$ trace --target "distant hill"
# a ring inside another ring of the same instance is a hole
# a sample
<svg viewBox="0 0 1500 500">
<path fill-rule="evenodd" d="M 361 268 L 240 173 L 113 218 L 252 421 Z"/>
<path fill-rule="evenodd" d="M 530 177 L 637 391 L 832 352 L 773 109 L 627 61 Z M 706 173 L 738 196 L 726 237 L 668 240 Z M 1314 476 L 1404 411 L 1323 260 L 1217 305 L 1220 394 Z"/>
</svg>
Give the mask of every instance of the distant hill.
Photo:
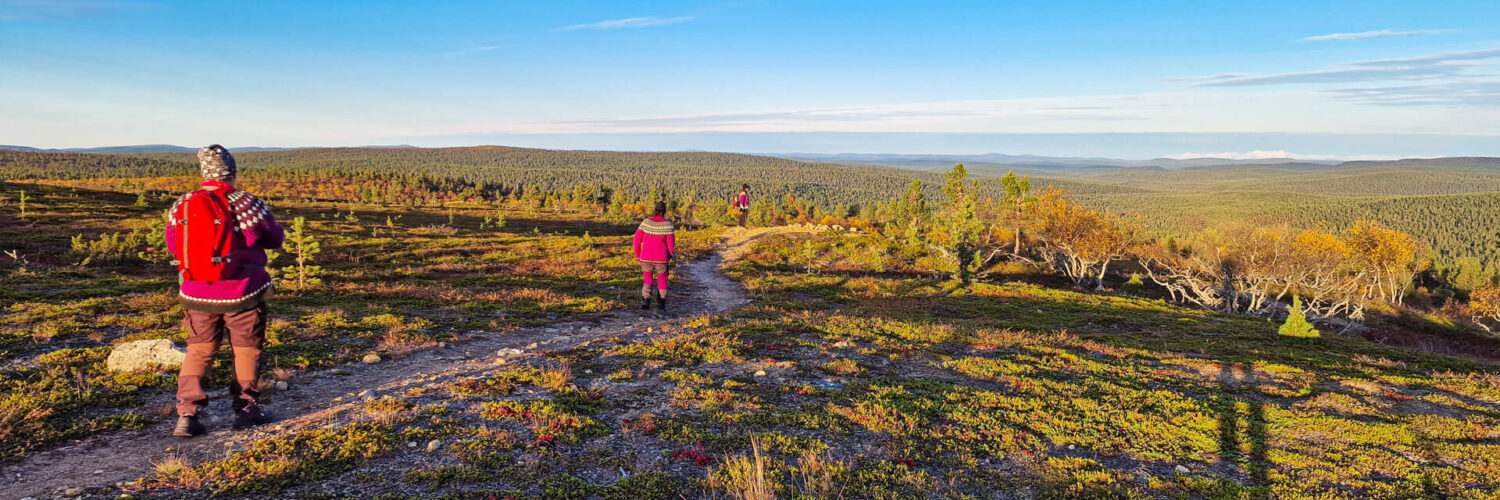
<svg viewBox="0 0 1500 500">
<path fill-rule="evenodd" d="M 995 153 L 971 155 L 917 154 L 837 154 L 794 153 L 777 155 L 782 157 L 812 161 L 867 164 L 926 170 L 948 168 L 959 163 L 965 164 L 970 170 L 983 174 L 1002 173 L 1007 170 L 1029 173 L 1067 175 L 1084 175 L 1123 170 L 1175 170 L 1214 167 L 1233 167 L 1259 165 L 1291 165 L 1306 167 L 1336 165 L 1337 161 L 1315 161 L 1286 158 L 1248 159 L 1206 158 L 1181 159 L 1161 158 L 1146 160 L 1132 160 L 1092 157 L 1056 157 L 1033 155 L 1011 155 Z"/>
<path fill-rule="evenodd" d="M 1032 174 L 1033 187 L 1059 186 L 1088 205 L 1143 217 L 1152 229 L 1187 234 L 1231 222 L 1287 223 L 1303 227 L 1342 226 L 1362 218 L 1374 218 L 1425 239 L 1441 262 L 1473 255 L 1500 266 L 1500 204 L 1500 158 L 1450 158 L 1324 163 L 1264 160 L 1214 165 L 1211 160 L 1169 161 L 1160 164 L 1087 166 L 1089 158 L 1010 157 L 1050 166 L 1029 168 L 976 164 L 977 156 L 908 155 L 906 160 L 921 167 L 898 168 L 854 162 L 809 161 L 733 153 L 568 151 L 490 146 L 459 148 L 314 148 L 265 151 L 235 148 L 248 183 L 324 183 L 336 178 L 348 189 L 329 188 L 329 200 L 418 201 L 430 189 L 488 195 L 538 191 L 564 198 L 580 186 L 626 193 L 631 198 L 641 198 L 654 191 L 673 199 L 722 200 L 748 182 L 756 198 L 783 203 L 789 195 L 826 209 L 869 208 L 904 190 L 913 179 L 925 183 L 928 200 L 942 200 L 940 172 L 963 160 L 981 181 L 984 197 L 1003 197 L 995 177 L 1011 168 Z M 0 179 L 109 179 L 197 175 L 197 161 L 189 151 L 170 153 L 96 154 L 0 151 Z M 391 185 L 404 186 L 395 199 Z"/>
<path fill-rule="evenodd" d="M 7 150 L 29 152 L 69 153 L 104 154 L 140 154 L 163 153 L 193 153 L 199 149 L 195 148 L 163 144 L 154 144 L 150 145 L 132 145 L 86 148 L 59 148 L 47 149 L 13 145 L 0 145 L 0 150 Z M 229 149 L 233 152 L 258 152 L 281 151 L 308 149 L 315 149 L 315 147 L 237 147 Z M 377 145 L 375 146 L 361 146 L 362 148 L 381 149 L 408 148 L 416 148 L 409 145 Z"/>
<path fill-rule="evenodd" d="M 171 145 L 159 144 L 151 145 L 132 145 L 86 148 L 66 148 L 46 149 L 23 146 L 0 145 L 0 149 L 30 152 L 73 153 L 112 154 L 174 153 L 194 152 L 198 149 Z"/>
</svg>

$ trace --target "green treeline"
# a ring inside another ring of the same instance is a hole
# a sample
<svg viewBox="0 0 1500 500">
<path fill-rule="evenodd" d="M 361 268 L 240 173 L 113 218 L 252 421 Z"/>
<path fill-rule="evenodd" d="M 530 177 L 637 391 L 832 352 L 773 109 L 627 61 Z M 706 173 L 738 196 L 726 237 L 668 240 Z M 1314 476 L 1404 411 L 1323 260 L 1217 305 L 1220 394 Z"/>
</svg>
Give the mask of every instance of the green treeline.
<svg viewBox="0 0 1500 500">
<path fill-rule="evenodd" d="M 806 214 L 878 218 L 881 206 L 917 179 L 926 198 L 937 199 L 943 181 L 938 172 L 843 164 L 807 162 L 765 156 L 699 152 L 638 153 L 553 150 L 484 146 L 463 148 L 323 148 L 237 154 L 243 178 L 260 190 L 276 196 L 314 200 L 418 206 L 457 202 L 484 203 L 521 200 L 548 207 L 564 202 L 597 206 L 599 211 L 666 198 L 675 206 L 725 201 L 747 182 L 764 210 L 798 208 Z M 1371 219 L 1420 238 L 1427 246 L 1435 268 L 1444 269 L 1475 260 L 1486 269 L 1500 268 L 1500 164 L 1493 160 L 1458 158 L 1295 168 L 1255 166 L 1203 168 L 1174 171 L 1128 169 L 1067 178 L 1033 178 L 1034 186 L 1060 186 L 1086 205 L 1141 218 L 1150 230 L 1167 234 L 1186 234 L 1233 224 L 1279 225 L 1319 229 L 1345 227 L 1357 220 Z M 193 178 L 198 172 L 193 154 L 100 155 L 0 151 L 0 179 L 75 180 L 124 179 L 109 187 L 123 191 L 173 191 L 178 185 L 145 180 L 151 178 Z M 1000 200 L 1005 196 L 996 177 L 980 177 L 980 198 Z"/>
</svg>

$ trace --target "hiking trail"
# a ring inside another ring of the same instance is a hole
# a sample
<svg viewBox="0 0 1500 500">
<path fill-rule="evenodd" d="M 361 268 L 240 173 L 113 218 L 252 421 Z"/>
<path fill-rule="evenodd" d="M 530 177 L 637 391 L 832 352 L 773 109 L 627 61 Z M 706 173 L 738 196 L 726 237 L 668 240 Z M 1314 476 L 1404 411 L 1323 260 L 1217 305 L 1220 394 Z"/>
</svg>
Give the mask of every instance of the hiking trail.
<svg viewBox="0 0 1500 500">
<path fill-rule="evenodd" d="M 121 492 L 116 485 L 153 475 L 154 464 L 174 455 L 192 464 L 220 459 L 259 440 L 302 430 L 345 424 L 360 413 L 366 398 L 401 395 L 411 388 L 440 385 L 464 377 L 473 377 L 519 361 L 588 344 L 597 339 L 651 330 L 685 318 L 722 313 L 750 302 L 742 285 L 724 275 L 719 267 L 744 256 L 753 242 L 770 234 L 811 233 L 819 231 L 805 225 L 758 228 L 731 228 L 724 231 L 717 251 L 677 269 L 673 306 L 664 314 L 627 308 L 580 316 L 569 320 L 502 333 L 474 331 L 447 345 L 407 352 L 375 364 L 351 363 L 335 368 L 300 373 L 290 377 L 287 391 L 268 391 L 266 408 L 280 419 L 264 427 L 236 431 L 229 428 L 233 418 L 222 390 L 211 391 L 211 405 L 201 416 L 210 433 L 186 440 L 169 436 L 176 418 L 163 418 L 143 429 L 100 434 L 30 455 L 0 468 L 0 498 L 68 498 L 70 490 L 113 498 Z M 151 397 L 143 407 L 165 407 L 175 401 L 173 393 L 164 391 Z"/>
</svg>

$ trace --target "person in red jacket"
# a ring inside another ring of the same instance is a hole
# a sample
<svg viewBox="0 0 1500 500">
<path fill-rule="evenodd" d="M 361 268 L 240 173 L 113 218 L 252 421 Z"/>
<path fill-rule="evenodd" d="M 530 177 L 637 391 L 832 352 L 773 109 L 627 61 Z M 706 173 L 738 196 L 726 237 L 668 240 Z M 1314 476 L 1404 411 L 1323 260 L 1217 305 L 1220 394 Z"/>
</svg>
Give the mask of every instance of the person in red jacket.
<svg viewBox="0 0 1500 500">
<path fill-rule="evenodd" d="M 675 253 L 674 225 L 665 217 L 667 208 L 665 203 L 660 201 L 655 204 L 652 217 L 643 220 L 633 238 L 633 254 L 641 265 L 643 274 L 642 309 L 650 309 L 652 293 L 659 293 L 658 302 L 658 309 L 665 310 L 668 284 L 668 267 Z M 657 286 L 652 287 L 654 279 Z"/>
</svg>

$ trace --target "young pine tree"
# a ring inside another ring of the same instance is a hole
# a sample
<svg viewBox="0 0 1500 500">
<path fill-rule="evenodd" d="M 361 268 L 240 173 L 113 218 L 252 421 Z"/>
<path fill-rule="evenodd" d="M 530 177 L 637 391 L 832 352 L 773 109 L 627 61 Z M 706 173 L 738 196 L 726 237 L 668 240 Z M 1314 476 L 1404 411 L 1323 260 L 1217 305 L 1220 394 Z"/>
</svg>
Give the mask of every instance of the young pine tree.
<svg viewBox="0 0 1500 500">
<path fill-rule="evenodd" d="M 134 203 L 134 207 L 141 208 L 147 207 L 148 203 L 146 199 L 146 195 L 143 190 L 138 196 Z"/>
<path fill-rule="evenodd" d="M 26 205 L 29 198 L 24 190 L 21 190 L 19 196 L 19 209 L 21 218 L 26 218 Z"/>
<path fill-rule="evenodd" d="M 320 284 L 321 267 L 310 264 L 316 254 L 320 252 L 320 246 L 318 242 L 306 229 L 305 218 L 297 217 L 293 223 L 292 230 L 284 242 L 283 249 L 286 253 L 293 256 L 295 264 L 281 269 L 284 281 L 296 282 L 295 287 L 299 289 L 314 285 Z"/>
<path fill-rule="evenodd" d="M 1010 208 L 1009 213 L 1014 225 L 1014 244 L 1013 253 L 1017 255 L 1021 254 L 1022 234 L 1027 207 L 1035 203 L 1037 199 L 1031 192 L 1031 185 L 1028 176 L 1016 176 L 1013 171 L 1008 171 L 1006 175 L 1001 178 L 1001 182 L 1005 190 L 1004 204 Z"/>
<path fill-rule="evenodd" d="M 939 211 L 936 218 L 942 234 L 935 243 L 953 268 L 953 278 L 964 286 L 970 285 L 983 260 L 981 256 L 981 240 L 987 224 L 980 218 L 978 197 L 979 185 L 978 181 L 969 182 L 966 168 L 961 164 L 955 166 L 952 171 L 944 174 L 945 184 L 942 190 L 947 199 Z"/>
<path fill-rule="evenodd" d="M 1292 304 L 1288 310 L 1288 317 L 1284 324 L 1279 328 L 1279 334 L 1283 336 L 1298 338 L 1320 338 L 1320 333 L 1311 323 L 1307 321 L 1303 311 L 1299 296 L 1294 295 Z"/>
</svg>

